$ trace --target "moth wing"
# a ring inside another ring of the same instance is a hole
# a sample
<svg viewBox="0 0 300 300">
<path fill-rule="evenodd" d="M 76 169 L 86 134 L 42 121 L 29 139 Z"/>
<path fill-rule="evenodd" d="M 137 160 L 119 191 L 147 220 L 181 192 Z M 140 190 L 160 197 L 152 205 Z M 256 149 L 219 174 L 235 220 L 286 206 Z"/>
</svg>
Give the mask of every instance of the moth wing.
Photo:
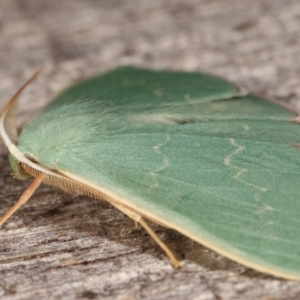
<svg viewBox="0 0 300 300">
<path fill-rule="evenodd" d="M 299 126 L 291 121 L 293 114 L 269 102 L 251 95 L 243 97 L 233 93 L 229 98 L 227 92 L 217 97 L 194 97 L 190 103 L 183 102 L 185 91 L 177 91 L 174 102 L 171 96 L 165 96 L 170 101 L 144 101 L 132 100 L 124 93 L 104 101 L 109 92 L 104 91 L 102 95 L 71 101 L 79 91 L 77 85 L 53 102 L 24 130 L 20 138 L 20 148 L 46 167 L 56 169 L 70 177 L 96 188 L 143 215 L 178 231 L 216 251 L 234 260 L 261 271 L 287 278 L 300 279 L 299 235 L 300 209 L 298 181 L 299 177 L 299 151 L 294 145 L 300 142 Z M 100 90 L 96 79 L 91 86 L 90 81 L 81 84 L 81 94 L 85 90 Z M 131 68 L 126 83 L 133 82 L 138 77 L 143 82 L 149 82 L 150 75 L 130 77 Z M 123 77 L 111 76 L 116 89 L 125 82 Z M 161 79 L 161 97 L 168 92 Z M 37 140 L 37 130 L 40 134 Z M 143 89 L 147 91 L 147 84 Z"/>
</svg>

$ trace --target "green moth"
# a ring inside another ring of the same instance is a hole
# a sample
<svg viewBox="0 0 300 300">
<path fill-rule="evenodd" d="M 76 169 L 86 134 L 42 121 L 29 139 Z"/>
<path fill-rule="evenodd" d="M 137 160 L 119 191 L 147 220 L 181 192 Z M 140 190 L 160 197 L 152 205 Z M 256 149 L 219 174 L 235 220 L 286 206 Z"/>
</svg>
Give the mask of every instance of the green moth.
<svg viewBox="0 0 300 300">
<path fill-rule="evenodd" d="M 179 263 L 171 252 L 146 223 L 147 218 L 164 226 L 172 228 L 227 257 L 257 270 L 285 278 L 300 280 L 300 205 L 299 196 L 300 134 L 297 115 L 271 102 L 253 95 L 242 95 L 235 86 L 217 77 L 196 73 L 156 71 L 125 67 L 89 79 L 75 85 L 62 92 L 26 125 L 18 137 L 15 123 L 17 100 L 23 89 L 37 76 L 38 72 L 14 95 L 1 112 L 0 136 L 10 153 L 10 162 L 16 177 L 21 178 L 33 177 L 34 181 L 11 210 L 0 221 L 1 225 L 23 204 L 27 201 L 41 182 L 59 187 L 69 192 L 106 200 L 144 227 L 147 231 L 165 251 L 174 266 L 178 267 Z"/>
</svg>

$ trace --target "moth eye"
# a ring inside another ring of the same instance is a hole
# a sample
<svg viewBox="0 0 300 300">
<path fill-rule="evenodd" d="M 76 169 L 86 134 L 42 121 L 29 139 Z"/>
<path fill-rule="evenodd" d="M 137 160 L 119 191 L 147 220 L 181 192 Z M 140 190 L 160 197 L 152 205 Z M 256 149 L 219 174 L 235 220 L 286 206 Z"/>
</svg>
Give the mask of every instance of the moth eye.
<svg viewBox="0 0 300 300">
<path fill-rule="evenodd" d="M 29 174 L 28 173 L 23 167 L 21 162 L 17 162 L 15 166 L 15 168 L 13 168 L 13 173 L 11 173 L 12 177 L 19 179 L 28 179 L 33 177 Z"/>
</svg>

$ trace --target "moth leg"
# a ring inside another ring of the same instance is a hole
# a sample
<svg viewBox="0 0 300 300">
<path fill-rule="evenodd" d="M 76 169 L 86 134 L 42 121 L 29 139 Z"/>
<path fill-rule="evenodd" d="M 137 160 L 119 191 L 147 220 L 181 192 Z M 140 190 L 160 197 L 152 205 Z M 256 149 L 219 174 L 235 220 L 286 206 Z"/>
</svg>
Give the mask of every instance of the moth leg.
<svg viewBox="0 0 300 300">
<path fill-rule="evenodd" d="M 156 242 L 159 245 L 169 258 L 172 264 L 175 268 L 179 268 L 181 266 L 179 262 L 175 257 L 171 250 L 167 247 L 155 233 L 142 217 L 142 216 L 122 206 L 117 205 L 114 203 L 113 205 L 129 217 L 134 220 L 136 224 L 140 224 Z"/>
<path fill-rule="evenodd" d="M 141 227 L 140 223 L 136 221 L 134 221 L 135 225 L 136 230 L 137 229 L 140 229 Z"/>
<path fill-rule="evenodd" d="M 17 209 L 28 201 L 34 192 L 38 187 L 41 183 L 43 179 L 44 175 L 45 174 L 40 174 L 30 185 L 23 193 L 22 195 L 16 204 L 0 219 L 0 226 L 13 214 L 17 211 Z"/>
</svg>

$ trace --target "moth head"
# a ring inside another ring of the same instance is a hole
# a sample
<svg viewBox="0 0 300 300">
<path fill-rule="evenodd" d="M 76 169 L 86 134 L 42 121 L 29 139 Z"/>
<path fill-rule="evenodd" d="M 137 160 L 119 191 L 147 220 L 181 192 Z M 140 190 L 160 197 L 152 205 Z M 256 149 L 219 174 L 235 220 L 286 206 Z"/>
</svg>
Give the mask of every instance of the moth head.
<svg viewBox="0 0 300 300">
<path fill-rule="evenodd" d="M 21 162 L 28 160 L 25 156 L 17 147 L 17 141 L 18 137 L 17 134 L 16 119 L 18 104 L 18 99 L 22 91 L 41 73 L 42 69 L 40 69 L 14 94 L 2 110 L 0 114 L 0 139 L 10 152 L 9 157 L 9 161 L 12 168 L 14 177 L 22 179 L 30 177 L 25 171 L 22 167 Z"/>
<path fill-rule="evenodd" d="M 9 154 L 9 162 L 12 169 L 13 170 L 12 175 L 14 178 L 21 179 L 25 179 L 32 178 L 32 176 L 27 173 L 22 166 L 22 164 L 11 154 Z"/>
</svg>

